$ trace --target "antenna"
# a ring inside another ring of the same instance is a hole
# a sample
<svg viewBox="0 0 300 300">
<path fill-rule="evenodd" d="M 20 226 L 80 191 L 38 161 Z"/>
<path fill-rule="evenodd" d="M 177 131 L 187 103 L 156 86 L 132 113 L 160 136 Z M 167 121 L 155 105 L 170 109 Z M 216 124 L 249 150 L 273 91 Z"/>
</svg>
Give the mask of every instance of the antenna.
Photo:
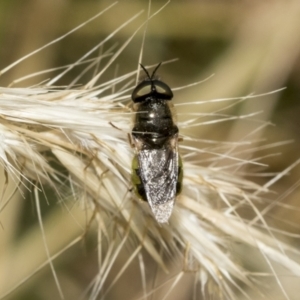
<svg viewBox="0 0 300 300">
<path fill-rule="evenodd" d="M 155 74 L 158 69 L 162 63 L 161 61 L 155 68 L 154 71 L 153 71 L 151 76 L 150 76 L 148 71 L 141 63 L 140 65 L 148 77 L 150 81 L 152 81 Z"/>
<path fill-rule="evenodd" d="M 150 80 L 152 80 L 152 76 L 151 78 L 146 68 L 141 64 L 140 65 Z"/>
<path fill-rule="evenodd" d="M 160 62 L 156 67 L 153 72 L 150 79 L 152 80 L 156 72 L 160 66 L 162 62 Z"/>
</svg>

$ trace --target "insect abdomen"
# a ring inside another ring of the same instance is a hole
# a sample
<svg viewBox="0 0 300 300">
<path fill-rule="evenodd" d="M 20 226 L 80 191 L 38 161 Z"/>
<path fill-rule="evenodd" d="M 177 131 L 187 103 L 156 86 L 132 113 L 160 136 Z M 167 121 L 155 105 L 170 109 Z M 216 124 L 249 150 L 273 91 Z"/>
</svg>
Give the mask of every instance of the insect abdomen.
<svg viewBox="0 0 300 300">
<path fill-rule="evenodd" d="M 146 193 L 139 174 L 140 173 L 139 168 L 138 159 L 136 155 L 135 155 L 132 161 L 132 184 L 133 182 L 135 192 L 142 200 L 147 201 Z"/>
<path fill-rule="evenodd" d="M 135 155 L 132 161 L 132 182 L 134 186 L 134 190 L 138 197 L 147 202 L 147 198 L 143 183 L 140 177 L 140 169 L 138 161 L 137 155 Z M 181 193 L 182 188 L 183 172 L 183 167 L 182 160 L 180 156 L 178 156 L 178 177 L 176 187 L 176 196 Z"/>
</svg>

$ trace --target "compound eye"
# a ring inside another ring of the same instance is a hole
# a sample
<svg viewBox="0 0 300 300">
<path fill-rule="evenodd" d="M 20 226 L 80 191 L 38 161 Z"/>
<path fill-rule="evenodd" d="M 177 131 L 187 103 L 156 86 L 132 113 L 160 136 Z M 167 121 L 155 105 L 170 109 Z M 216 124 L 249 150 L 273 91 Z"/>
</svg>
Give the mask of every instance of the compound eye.
<svg viewBox="0 0 300 300">
<path fill-rule="evenodd" d="M 132 99 L 134 103 L 143 101 L 147 98 L 152 97 L 154 97 L 158 99 L 171 100 L 173 97 L 173 93 L 169 86 L 163 82 L 158 80 L 154 80 L 148 81 L 146 80 L 137 85 L 135 89 L 133 90 L 132 95 Z"/>
<path fill-rule="evenodd" d="M 153 94 L 152 87 L 152 82 L 150 81 L 143 81 L 136 86 L 132 93 L 132 98 L 133 102 L 140 102 L 144 100 L 152 94 Z"/>
<path fill-rule="evenodd" d="M 155 95 L 160 99 L 171 100 L 173 97 L 173 93 L 169 86 L 163 82 L 158 80 L 153 80 L 152 83 L 155 88 Z"/>
</svg>

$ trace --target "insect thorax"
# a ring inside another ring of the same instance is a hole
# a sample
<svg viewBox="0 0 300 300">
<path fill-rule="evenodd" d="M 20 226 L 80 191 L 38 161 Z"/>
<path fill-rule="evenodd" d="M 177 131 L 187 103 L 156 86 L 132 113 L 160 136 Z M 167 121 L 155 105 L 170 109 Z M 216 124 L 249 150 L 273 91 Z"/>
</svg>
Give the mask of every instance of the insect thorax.
<svg viewBox="0 0 300 300">
<path fill-rule="evenodd" d="M 148 147 L 163 148 L 168 141 L 176 136 L 178 132 L 178 129 L 174 122 L 171 110 L 169 106 L 169 101 L 158 99 L 153 100 L 153 97 L 135 105 L 136 112 L 132 134 L 134 138 L 142 141 L 145 147 L 150 146 Z"/>
</svg>

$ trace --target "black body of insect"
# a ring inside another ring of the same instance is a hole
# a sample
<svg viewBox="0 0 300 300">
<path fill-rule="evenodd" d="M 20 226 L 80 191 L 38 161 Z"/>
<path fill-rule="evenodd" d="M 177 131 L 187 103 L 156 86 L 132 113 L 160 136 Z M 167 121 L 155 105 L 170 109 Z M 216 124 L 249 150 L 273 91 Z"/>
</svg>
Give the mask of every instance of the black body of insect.
<svg viewBox="0 0 300 300">
<path fill-rule="evenodd" d="M 140 198 L 148 202 L 156 219 L 159 223 L 163 223 L 167 222 L 172 212 L 176 196 L 180 192 L 183 173 L 181 160 L 178 153 L 178 128 L 175 123 L 174 116 L 174 108 L 170 101 L 174 96 L 169 86 L 160 80 L 154 78 L 155 73 L 160 65 L 160 63 L 150 76 L 145 67 L 141 65 L 147 76 L 147 78 L 136 86 L 132 94 L 132 99 L 134 103 L 135 116 L 134 125 L 132 132 L 132 139 L 136 152 L 132 166 L 132 179 L 136 192 Z"/>
</svg>

